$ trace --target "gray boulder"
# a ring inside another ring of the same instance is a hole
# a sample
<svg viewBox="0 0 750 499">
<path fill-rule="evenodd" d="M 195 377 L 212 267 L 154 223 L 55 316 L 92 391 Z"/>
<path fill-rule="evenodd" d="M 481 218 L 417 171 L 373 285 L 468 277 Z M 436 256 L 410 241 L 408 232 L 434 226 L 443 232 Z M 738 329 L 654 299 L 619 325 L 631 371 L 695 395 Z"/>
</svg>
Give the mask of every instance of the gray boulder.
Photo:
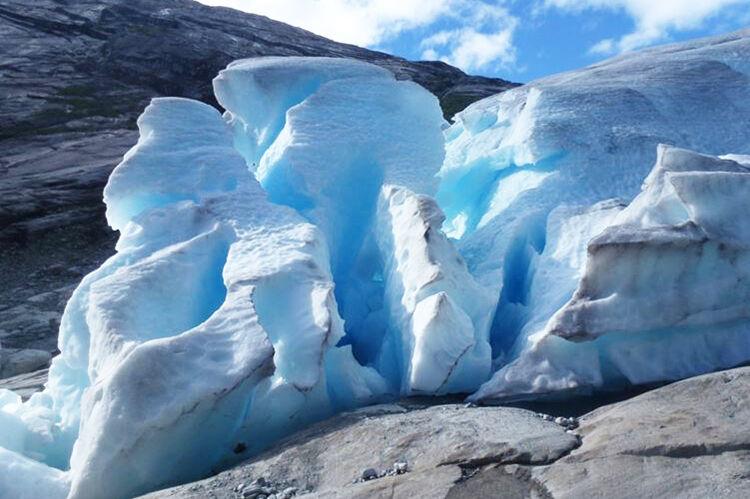
<svg viewBox="0 0 750 499">
<path fill-rule="evenodd" d="M 48 369 L 44 368 L 37 371 L 21 374 L 0 380 L 0 389 L 6 389 L 11 390 L 20 396 L 23 400 L 27 400 L 35 393 L 42 390 L 47 380 L 48 373 Z"/>
<path fill-rule="evenodd" d="M 481 480 L 469 478 L 491 465 L 543 465 L 554 461 L 578 446 L 578 438 L 552 422 L 546 421 L 534 413 L 523 409 L 491 407 L 468 408 L 462 405 L 421 406 L 396 404 L 375 406 L 340 415 L 293 435 L 271 450 L 250 461 L 206 480 L 150 494 L 150 499 L 167 498 L 237 497 L 240 486 L 261 477 L 277 491 L 292 486 L 298 489 L 297 495 L 309 494 L 313 497 L 339 498 L 404 497 L 456 497 L 457 493 L 472 493 Z M 528 480 L 500 471 L 501 479 L 527 496 L 534 486 Z M 369 476 L 363 481 L 363 472 L 370 468 L 378 473 L 378 477 Z M 404 472 L 387 472 L 404 468 L 401 463 L 407 463 Z"/>
<path fill-rule="evenodd" d="M 371 407 L 338 416 L 291 436 L 264 454 L 209 479 L 149 494 L 150 498 L 238 497 L 237 490 L 261 476 L 274 491 L 294 486 L 296 496 L 331 498 L 608 498 L 750 498 L 750 367 L 704 375 L 659 388 L 622 402 L 601 407 L 580 418 L 558 418 L 514 408 L 448 405 L 425 407 L 406 402 Z M 396 463 L 406 463 L 405 472 L 393 473 Z"/>
<path fill-rule="evenodd" d="M 50 352 L 44 350 L 26 349 L 0 349 L 0 379 L 13 377 L 22 374 L 27 373 L 48 367 L 52 356 Z"/>
<path fill-rule="evenodd" d="M 653 498 L 657 497 L 704 498 L 733 498 L 750 497 L 750 368 L 739 368 L 688 379 L 648 392 L 623 402 L 599 408 L 580 419 L 580 426 L 577 431 L 582 438 L 582 446 L 550 466 L 535 469 L 533 475 L 555 498 Z"/>
</svg>

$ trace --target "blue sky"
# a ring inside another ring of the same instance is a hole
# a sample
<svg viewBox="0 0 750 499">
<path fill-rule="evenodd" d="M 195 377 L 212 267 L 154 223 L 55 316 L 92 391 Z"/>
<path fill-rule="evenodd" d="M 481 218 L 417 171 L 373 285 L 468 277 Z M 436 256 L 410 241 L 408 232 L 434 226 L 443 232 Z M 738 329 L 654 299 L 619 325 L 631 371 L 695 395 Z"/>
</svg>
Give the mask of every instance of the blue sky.
<svg viewBox="0 0 750 499">
<path fill-rule="evenodd" d="M 736 30 L 750 25 L 750 0 L 200 0 L 206 4 L 227 6 L 263 15 L 304 28 L 332 39 L 380 50 L 412 59 L 442 59 L 469 72 L 524 82 L 549 74 L 584 66 L 617 54 L 648 46 Z"/>
</svg>

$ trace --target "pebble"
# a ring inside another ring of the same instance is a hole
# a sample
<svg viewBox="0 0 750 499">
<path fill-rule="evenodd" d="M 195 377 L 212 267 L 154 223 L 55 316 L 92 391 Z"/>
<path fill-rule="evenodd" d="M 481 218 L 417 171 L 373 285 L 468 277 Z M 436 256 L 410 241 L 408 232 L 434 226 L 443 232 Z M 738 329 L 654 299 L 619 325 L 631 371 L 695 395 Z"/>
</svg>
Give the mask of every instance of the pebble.
<svg viewBox="0 0 750 499">
<path fill-rule="evenodd" d="M 296 495 L 298 489 L 295 487 L 288 487 L 282 491 L 281 496 L 282 499 L 288 499 Z"/>
<path fill-rule="evenodd" d="M 361 478 L 363 481 L 367 481 L 378 478 L 378 474 L 376 470 L 372 468 L 366 468 L 362 473 Z"/>
<path fill-rule="evenodd" d="M 251 486 L 243 490 L 242 497 L 246 499 L 267 499 L 276 492 L 273 488 L 265 486 L 268 482 L 263 481 L 263 485 L 254 482 Z"/>
<path fill-rule="evenodd" d="M 392 467 L 382 470 L 379 472 L 372 468 L 365 469 L 362 473 L 360 479 L 354 481 L 354 483 L 367 481 L 388 476 L 393 476 L 403 474 L 408 471 L 408 463 L 405 461 L 399 461 L 394 463 Z"/>
<path fill-rule="evenodd" d="M 559 416 L 554 418 L 548 415 L 540 415 L 544 420 L 548 421 L 552 421 L 557 424 L 561 426 L 567 430 L 571 430 L 576 429 L 579 425 L 577 418 L 573 417 L 565 417 Z"/>
</svg>

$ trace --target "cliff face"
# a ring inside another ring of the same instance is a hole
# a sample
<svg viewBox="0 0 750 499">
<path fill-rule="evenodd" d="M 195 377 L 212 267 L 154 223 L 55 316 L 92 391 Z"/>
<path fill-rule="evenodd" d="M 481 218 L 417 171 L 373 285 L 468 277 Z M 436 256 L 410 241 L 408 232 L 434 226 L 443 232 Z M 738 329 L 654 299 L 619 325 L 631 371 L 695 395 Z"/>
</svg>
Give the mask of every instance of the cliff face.
<svg viewBox="0 0 750 499">
<path fill-rule="evenodd" d="M 152 96 L 169 95 L 194 98 L 216 105 L 210 83 L 216 73 L 234 59 L 271 55 L 335 56 L 360 59 L 389 69 L 399 78 L 413 80 L 437 95 L 447 117 L 476 100 L 516 85 L 503 80 L 466 75 L 458 69 L 440 62 L 416 62 L 336 42 L 261 16 L 205 6 L 188 0 L 103 0 L 42 0 L 32 3 L 10 0 L 0 5 L 0 151 L 0 278 L 4 284 L 0 292 L 0 343 L 7 347 L 54 349 L 60 314 L 70 292 L 82 276 L 113 252 L 114 234 L 106 227 L 100 193 L 110 171 L 136 139 L 135 120 Z"/>
</svg>

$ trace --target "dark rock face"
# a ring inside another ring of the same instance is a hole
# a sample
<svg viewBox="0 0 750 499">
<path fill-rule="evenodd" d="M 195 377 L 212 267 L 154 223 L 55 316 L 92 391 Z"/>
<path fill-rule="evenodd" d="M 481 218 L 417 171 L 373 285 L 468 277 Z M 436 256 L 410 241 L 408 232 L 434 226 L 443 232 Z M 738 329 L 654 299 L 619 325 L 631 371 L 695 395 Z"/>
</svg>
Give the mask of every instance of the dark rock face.
<svg viewBox="0 0 750 499">
<path fill-rule="evenodd" d="M 471 76 L 441 62 L 410 62 L 393 56 L 335 42 L 267 18 L 226 9 L 209 7 L 187 0 L 41 0 L 37 1 L 5 0 L 0 7 L 0 151 L 0 279 L 5 284 L 0 291 L 0 343 L 6 347 L 54 349 L 62 307 L 78 281 L 113 252 L 115 234 L 106 227 L 100 193 L 110 171 L 136 139 L 136 118 L 152 97 L 166 95 L 194 98 L 216 105 L 210 84 L 214 76 L 233 59 L 270 55 L 329 56 L 359 58 L 392 70 L 399 78 L 417 81 L 438 96 L 448 117 L 471 102 L 516 85 L 503 80 Z"/>
</svg>

